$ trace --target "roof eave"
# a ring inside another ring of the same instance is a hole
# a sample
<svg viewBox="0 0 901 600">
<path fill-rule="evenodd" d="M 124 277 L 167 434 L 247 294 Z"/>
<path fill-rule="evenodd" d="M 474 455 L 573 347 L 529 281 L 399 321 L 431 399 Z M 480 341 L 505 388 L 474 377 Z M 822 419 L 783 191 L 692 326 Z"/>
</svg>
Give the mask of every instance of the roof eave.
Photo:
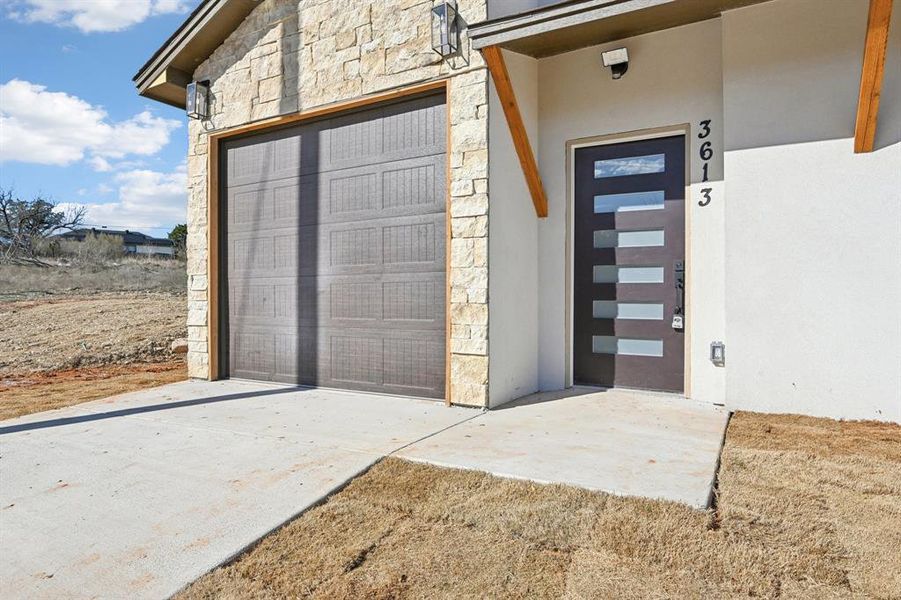
<svg viewBox="0 0 901 600">
<path fill-rule="evenodd" d="M 182 24 L 139 70 L 133 78 L 140 95 L 180 108 L 185 108 L 184 90 L 196 68 L 211 55 L 240 24 L 258 4 L 261 0 L 203 0 Z"/>
<path fill-rule="evenodd" d="M 473 48 L 480 49 L 489 46 L 497 46 L 534 57 L 541 58 L 590 46 L 717 17 L 724 11 L 770 0 L 573 0 L 509 16 L 470 25 L 468 31 Z"/>
</svg>

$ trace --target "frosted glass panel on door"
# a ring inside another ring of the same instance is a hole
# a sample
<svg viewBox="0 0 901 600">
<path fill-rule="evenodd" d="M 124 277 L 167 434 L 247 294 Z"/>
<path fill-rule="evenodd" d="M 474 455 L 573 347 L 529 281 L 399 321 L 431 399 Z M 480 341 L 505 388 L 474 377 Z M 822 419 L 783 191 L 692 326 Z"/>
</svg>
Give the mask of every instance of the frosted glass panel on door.
<svg viewBox="0 0 901 600">
<path fill-rule="evenodd" d="M 663 340 L 643 339 L 619 338 L 612 336 L 592 336 L 592 352 L 600 354 L 613 354 L 634 356 L 657 357 L 663 357 Z"/>
<path fill-rule="evenodd" d="M 594 248 L 621 248 L 644 247 L 661 247 L 665 245 L 664 230 L 634 231 L 601 230 L 594 232 Z"/>
<path fill-rule="evenodd" d="M 601 160 L 594 162 L 594 175 L 595 179 L 614 177 L 645 174 L 662 173 L 665 171 L 665 154 L 654 154 L 649 155 Z"/>
<path fill-rule="evenodd" d="M 593 267 L 593 283 L 664 283 L 664 271 L 663 267 L 644 266 L 640 267 L 630 267 L 610 265 L 597 265 Z"/>
<path fill-rule="evenodd" d="M 608 213 L 614 213 L 664 209 L 665 191 L 659 190 L 628 193 L 598 195 L 594 196 L 594 210 L 595 214 Z"/>
<path fill-rule="evenodd" d="M 663 320 L 664 306 L 662 303 L 633 303 L 610 301 L 593 301 L 593 318 L 635 320 Z"/>
</svg>

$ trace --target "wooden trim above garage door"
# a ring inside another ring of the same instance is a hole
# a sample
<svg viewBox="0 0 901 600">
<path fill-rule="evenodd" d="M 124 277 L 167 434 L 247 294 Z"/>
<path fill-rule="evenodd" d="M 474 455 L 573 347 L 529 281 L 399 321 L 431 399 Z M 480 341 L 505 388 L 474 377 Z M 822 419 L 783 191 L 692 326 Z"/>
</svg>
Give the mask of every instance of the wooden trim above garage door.
<svg viewBox="0 0 901 600">
<path fill-rule="evenodd" d="M 220 143 L 231 138 L 278 128 L 370 106 L 436 91 L 443 90 L 448 112 L 450 103 L 448 79 L 441 79 L 397 89 L 387 92 L 336 103 L 219 131 L 209 134 L 207 174 L 207 293 L 208 307 L 207 322 L 208 326 L 207 347 L 209 360 L 208 377 L 211 381 L 222 378 L 222 370 L 220 362 L 220 312 L 219 308 L 220 274 L 220 166 Z M 446 200 L 447 220 L 446 254 L 450 257 L 450 170 L 448 166 L 446 188 L 448 196 Z M 450 336 L 446 335 L 445 368 L 450 369 Z M 450 317 L 450 303 L 448 294 L 446 302 L 446 322 L 449 329 Z M 446 402 L 451 398 L 449 375 L 446 379 Z M 451 154 L 449 119 L 448 121 L 447 154 Z M 445 277 L 449 278 L 448 270 Z"/>
<path fill-rule="evenodd" d="M 210 134 L 209 138 L 211 142 L 225 138 L 229 138 L 263 130 L 271 129 L 329 116 L 335 113 L 346 112 L 397 99 L 424 94 L 431 91 L 446 90 L 448 83 L 447 78 L 400 88 L 386 92 L 334 103 L 307 110 L 262 120 L 240 126 L 225 129 Z"/>
</svg>

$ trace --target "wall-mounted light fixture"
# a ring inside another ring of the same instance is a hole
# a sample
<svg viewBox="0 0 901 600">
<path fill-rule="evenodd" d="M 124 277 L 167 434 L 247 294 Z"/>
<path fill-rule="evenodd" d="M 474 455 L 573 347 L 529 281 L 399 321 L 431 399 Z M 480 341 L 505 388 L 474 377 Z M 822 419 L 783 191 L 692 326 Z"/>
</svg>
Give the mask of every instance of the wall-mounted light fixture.
<svg viewBox="0 0 901 600">
<path fill-rule="evenodd" d="M 627 72 L 629 63 L 628 52 L 626 48 L 620 48 L 602 53 L 603 66 L 611 68 L 613 80 L 619 79 Z"/>
<path fill-rule="evenodd" d="M 434 51 L 445 58 L 456 54 L 459 49 L 459 21 L 456 3 L 452 0 L 442 0 L 432 9 L 432 46 Z"/>
<path fill-rule="evenodd" d="M 209 118 L 209 100 L 210 82 L 207 80 L 203 81 L 193 81 L 186 86 L 186 112 L 188 117 L 194 119 L 204 120 Z"/>
</svg>

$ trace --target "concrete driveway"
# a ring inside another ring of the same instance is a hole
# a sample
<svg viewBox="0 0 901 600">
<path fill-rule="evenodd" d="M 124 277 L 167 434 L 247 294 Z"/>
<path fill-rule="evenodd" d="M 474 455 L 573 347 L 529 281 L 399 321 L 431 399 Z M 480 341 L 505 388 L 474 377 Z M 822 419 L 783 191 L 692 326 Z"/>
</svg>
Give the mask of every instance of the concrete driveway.
<svg viewBox="0 0 901 600">
<path fill-rule="evenodd" d="M 185 382 L 0 423 L 0 598 L 162 598 L 170 595 L 330 493 L 387 454 L 445 428 L 477 416 L 481 412 L 426 401 L 232 381 L 218 382 Z"/>
<path fill-rule="evenodd" d="M 534 394 L 511 403 L 404 448 L 396 453 L 398 457 L 442 466 L 486 471 L 499 476 L 549 483 L 559 483 L 620 495 L 645 497 L 680 502 L 701 509 L 709 505 L 729 413 L 726 409 L 667 394 L 634 391 L 575 387 L 566 391 Z"/>
<path fill-rule="evenodd" d="M 234 381 L 180 383 L 0 423 L 0 598 L 162 598 L 173 593 L 317 502 L 388 454 L 439 465 L 485 471 L 502 476 L 574 485 L 613 493 L 661 498 L 704 508 L 709 499 L 728 413 L 723 409 L 665 395 L 577 388 L 560 393 L 537 394 L 489 412 L 447 407 L 438 402 Z"/>
</svg>

